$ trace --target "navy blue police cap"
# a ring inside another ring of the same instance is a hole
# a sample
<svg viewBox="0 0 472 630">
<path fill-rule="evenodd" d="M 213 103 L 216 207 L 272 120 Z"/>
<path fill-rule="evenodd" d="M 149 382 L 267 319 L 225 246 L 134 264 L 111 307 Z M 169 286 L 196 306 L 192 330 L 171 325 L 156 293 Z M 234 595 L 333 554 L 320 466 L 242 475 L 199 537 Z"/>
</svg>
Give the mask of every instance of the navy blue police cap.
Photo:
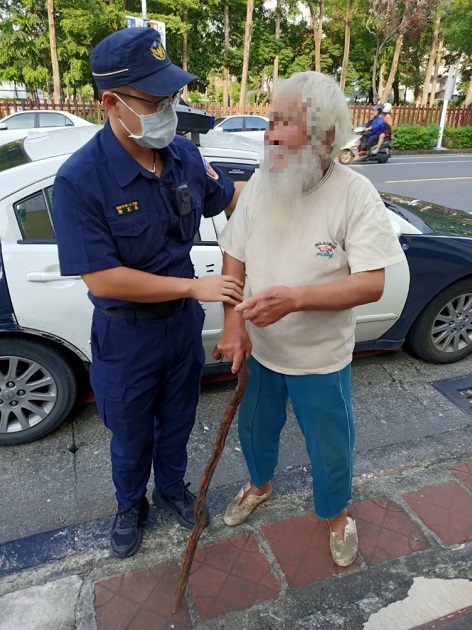
<svg viewBox="0 0 472 630">
<path fill-rule="evenodd" d="M 98 88 L 102 90 L 128 85 L 148 94 L 158 96 L 166 96 L 175 93 L 188 83 L 198 77 L 173 64 L 170 60 L 162 44 L 160 34 L 155 29 L 148 27 L 142 28 L 127 28 L 113 33 L 100 42 L 93 50 L 90 57 L 90 61 L 93 77 Z"/>
</svg>

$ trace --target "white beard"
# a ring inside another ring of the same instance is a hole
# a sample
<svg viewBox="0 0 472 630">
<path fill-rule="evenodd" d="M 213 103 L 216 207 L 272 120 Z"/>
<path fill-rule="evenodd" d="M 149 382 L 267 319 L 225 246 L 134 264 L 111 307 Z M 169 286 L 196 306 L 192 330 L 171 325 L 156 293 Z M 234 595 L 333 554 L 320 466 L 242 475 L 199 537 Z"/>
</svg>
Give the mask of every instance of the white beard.
<svg viewBox="0 0 472 630">
<path fill-rule="evenodd" d="M 303 195 L 317 186 L 322 180 L 325 161 L 319 147 L 307 146 L 302 147 L 296 152 L 286 150 L 279 146 L 274 147 L 265 145 L 265 156 L 260 169 L 258 205 L 256 222 L 260 227 L 265 239 L 274 244 L 285 237 L 294 225 L 304 221 L 302 214 L 304 209 L 300 203 Z M 278 153 L 285 152 L 286 166 L 279 169 L 273 167 L 270 157 L 271 150 Z"/>
</svg>

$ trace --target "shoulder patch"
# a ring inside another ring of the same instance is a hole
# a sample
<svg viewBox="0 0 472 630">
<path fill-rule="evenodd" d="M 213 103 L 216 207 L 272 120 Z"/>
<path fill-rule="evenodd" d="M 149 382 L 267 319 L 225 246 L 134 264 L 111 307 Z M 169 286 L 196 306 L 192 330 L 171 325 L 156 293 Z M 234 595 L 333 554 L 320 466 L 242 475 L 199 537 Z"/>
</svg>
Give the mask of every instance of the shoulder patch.
<svg viewBox="0 0 472 630">
<path fill-rule="evenodd" d="M 202 158 L 205 170 L 208 177 L 214 180 L 218 180 L 219 179 L 219 175 L 218 174 L 213 168 L 206 160 L 205 158 Z"/>
</svg>

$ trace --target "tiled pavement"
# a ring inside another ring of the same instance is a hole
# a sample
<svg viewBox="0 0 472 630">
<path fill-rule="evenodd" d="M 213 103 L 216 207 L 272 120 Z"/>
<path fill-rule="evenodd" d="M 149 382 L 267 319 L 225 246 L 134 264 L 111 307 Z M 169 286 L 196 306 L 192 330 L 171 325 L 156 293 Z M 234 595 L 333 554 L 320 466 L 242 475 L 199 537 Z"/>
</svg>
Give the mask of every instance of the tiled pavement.
<svg viewBox="0 0 472 630">
<path fill-rule="evenodd" d="M 437 485 L 428 485 L 418 490 L 400 494 L 410 510 L 383 496 L 351 504 L 350 512 L 357 520 L 359 535 L 359 558 L 352 566 L 342 569 L 333 564 L 329 551 L 327 523 L 310 513 L 260 525 L 258 538 L 251 532 L 240 533 L 228 529 L 229 538 L 198 548 L 190 577 L 188 592 L 200 621 L 222 619 L 231 612 L 248 609 L 262 602 L 274 601 L 292 589 L 299 589 L 337 575 L 351 574 L 434 547 L 444 549 L 472 540 L 472 459 L 449 467 L 449 479 Z M 99 630 L 182 630 L 193 627 L 187 600 L 177 615 L 172 615 L 173 592 L 177 581 L 181 558 L 129 572 L 95 583 L 95 603 Z M 472 609 L 464 609 L 419 626 L 415 630 L 438 628 L 442 630 L 463 630 L 472 628 Z"/>
</svg>

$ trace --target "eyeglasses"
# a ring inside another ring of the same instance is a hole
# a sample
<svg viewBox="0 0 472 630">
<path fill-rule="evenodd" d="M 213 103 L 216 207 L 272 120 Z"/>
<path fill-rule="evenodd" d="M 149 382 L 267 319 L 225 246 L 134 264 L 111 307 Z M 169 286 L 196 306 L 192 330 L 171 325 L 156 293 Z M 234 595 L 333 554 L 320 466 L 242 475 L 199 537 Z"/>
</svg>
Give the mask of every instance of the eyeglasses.
<svg viewBox="0 0 472 630">
<path fill-rule="evenodd" d="M 111 93 L 124 96 L 145 102 L 154 106 L 158 112 L 163 110 L 165 106 L 169 105 L 175 107 L 179 102 L 183 91 L 181 90 L 171 95 L 167 96 L 154 100 L 147 99 L 115 90 L 115 91 Z"/>
</svg>

